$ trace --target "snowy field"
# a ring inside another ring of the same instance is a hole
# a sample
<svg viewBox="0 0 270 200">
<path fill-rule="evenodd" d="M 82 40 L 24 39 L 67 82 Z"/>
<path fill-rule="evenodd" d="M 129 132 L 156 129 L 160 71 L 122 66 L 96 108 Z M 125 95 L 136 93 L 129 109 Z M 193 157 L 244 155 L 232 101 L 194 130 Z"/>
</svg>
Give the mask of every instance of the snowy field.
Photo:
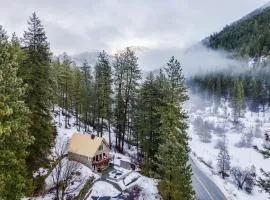
<svg viewBox="0 0 270 200">
<path fill-rule="evenodd" d="M 270 109 L 267 109 L 265 113 L 253 113 L 247 110 L 243 112 L 243 116 L 239 118 L 239 122 L 237 126 L 234 125 L 233 120 L 232 109 L 228 102 L 223 101 L 218 107 L 213 104 L 205 104 L 203 99 L 194 95 L 186 105 L 190 117 L 189 120 L 189 135 L 192 139 L 189 143 L 192 151 L 195 155 L 204 161 L 215 170 L 212 170 L 200 161 L 199 166 L 205 171 L 220 188 L 229 199 L 236 200 L 266 200 L 268 196 L 257 187 L 255 187 L 251 195 L 242 190 L 238 190 L 232 179 L 229 178 L 225 181 L 216 174 L 217 157 L 219 152 L 218 144 L 225 140 L 231 159 L 231 166 L 240 166 L 243 168 L 249 168 L 253 165 L 255 166 L 257 177 L 261 176 L 260 169 L 270 170 L 270 160 L 265 159 L 252 147 L 256 144 L 260 148 L 264 142 L 263 138 L 265 132 L 270 131 Z M 206 129 L 211 130 L 205 135 L 202 133 L 207 130 L 198 131 L 198 125 L 201 119 L 208 124 L 207 125 Z"/>
</svg>

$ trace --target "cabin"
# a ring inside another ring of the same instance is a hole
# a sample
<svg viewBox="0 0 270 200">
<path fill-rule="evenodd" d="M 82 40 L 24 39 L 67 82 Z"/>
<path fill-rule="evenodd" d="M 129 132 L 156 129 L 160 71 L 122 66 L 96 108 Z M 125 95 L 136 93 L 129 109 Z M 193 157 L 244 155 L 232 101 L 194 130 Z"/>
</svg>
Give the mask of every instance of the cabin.
<svg viewBox="0 0 270 200">
<path fill-rule="evenodd" d="M 104 138 L 98 137 L 92 134 L 84 134 L 74 133 L 70 139 L 69 141 L 68 148 L 68 159 L 71 160 L 79 162 L 83 164 L 93 170 L 98 171 L 102 170 L 108 167 L 108 166 L 111 159 L 110 153 L 109 155 L 110 149 L 108 143 L 106 142 Z"/>
</svg>

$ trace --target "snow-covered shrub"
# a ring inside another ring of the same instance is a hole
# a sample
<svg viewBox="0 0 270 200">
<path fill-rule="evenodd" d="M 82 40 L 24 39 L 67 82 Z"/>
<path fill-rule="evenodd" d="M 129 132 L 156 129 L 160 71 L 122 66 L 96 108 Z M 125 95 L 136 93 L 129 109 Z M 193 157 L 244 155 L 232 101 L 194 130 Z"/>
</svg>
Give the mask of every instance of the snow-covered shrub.
<svg viewBox="0 0 270 200">
<path fill-rule="evenodd" d="M 262 138 L 262 134 L 261 125 L 260 124 L 256 124 L 255 128 L 254 137 L 258 138 Z"/>
<path fill-rule="evenodd" d="M 224 148 L 225 145 L 223 140 L 222 139 L 218 139 L 217 141 L 216 139 L 216 143 L 214 147 L 215 149 L 219 149 Z"/>
<path fill-rule="evenodd" d="M 238 132 L 242 132 L 242 131 L 245 127 L 245 126 L 242 122 L 238 121 L 238 123 L 234 123 L 234 129 Z"/>
<path fill-rule="evenodd" d="M 211 129 L 209 130 L 214 130 L 215 128 L 215 122 L 213 121 L 205 121 L 205 124 L 206 128 Z"/>
<path fill-rule="evenodd" d="M 238 143 L 235 144 L 236 147 L 243 148 L 248 148 L 252 147 L 253 139 L 253 135 L 252 131 L 249 130 L 248 132 L 242 134 L 241 139 Z"/>
<path fill-rule="evenodd" d="M 205 121 L 199 116 L 197 117 L 196 117 L 193 123 L 194 124 L 194 128 L 196 133 L 199 137 L 202 142 L 207 143 L 211 142 L 212 137 L 211 133 L 211 129 L 212 130 L 214 126 L 212 122 Z"/>
<path fill-rule="evenodd" d="M 219 136 L 223 136 L 226 132 L 226 130 L 224 126 L 219 124 L 218 124 L 214 129 L 213 133 L 218 135 Z"/>
<path fill-rule="evenodd" d="M 212 139 L 211 130 L 210 130 L 206 128 L 207 129 L 202 130 L 199 136 L 201 142 L 206 143 L 210 143 Z"/>
<path fill-rule="evenodd" d="M 265 147 L 266 148 L 270 148 L 270 131 L 266 131 L 266 133 L 264 135 L 265 139 L 263 143 L 263 144 Z"/>
<path fill-rule="evenodd" d="M 245 189 L 246 192 L 251 193 L 255 184 L 256 173 L 255 172 L 255 168 L 256 167 L 252 166 L 249 168 L 242 169 L 240 166 L 235 166 L 231 168 L 230 172 L 232 176 L 234 183 L 237 185 L 238 189 Z"/>
<path fill-rule="evenodd" d="M 262 125 L 262 120 L 261 120 L 258 118 L 256 118 L 255 122 Z"/>
<path fill-rule="evenodd" d="M 198 117 L 197 116 L 193 122 L 196 132 L 198 132 L 201 128 L 202 127 L 204 122 L 202 118 L 199 116 Z"/>
</svg>

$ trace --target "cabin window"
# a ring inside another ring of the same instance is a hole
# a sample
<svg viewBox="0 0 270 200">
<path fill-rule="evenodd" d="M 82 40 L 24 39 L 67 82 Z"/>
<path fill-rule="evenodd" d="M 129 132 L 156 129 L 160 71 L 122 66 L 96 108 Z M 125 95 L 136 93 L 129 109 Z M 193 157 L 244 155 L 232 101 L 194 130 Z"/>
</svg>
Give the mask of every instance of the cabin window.
<svg viewBox="0 0 270 200">
<path fill-rule="evenodd" d="M 100 159 L 101 161 L 102 159 L 102 154 L 99 155 Z"/>
<path fill-rule="evenodd" d="M 103 158 L 107 157 L 106 156 L 105 152 L 104 154 L 103 152 Z"/>
<path fill-rule="evenodd" d="M 102 144 L 100 145 L 98 150 L 101 151 L 103 150 L 103 145 Z"/>
<path fill-rule="evenodd" d="M 96 161 L 98 161 L 98 155 L 96 155 Z"/>
</svg>

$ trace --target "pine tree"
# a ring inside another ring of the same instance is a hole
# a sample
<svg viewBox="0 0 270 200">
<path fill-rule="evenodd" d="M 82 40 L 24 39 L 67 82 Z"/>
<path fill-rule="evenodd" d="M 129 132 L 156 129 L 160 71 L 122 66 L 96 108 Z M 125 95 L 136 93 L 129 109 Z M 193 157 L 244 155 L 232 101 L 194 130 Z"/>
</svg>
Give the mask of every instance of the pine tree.
<svg viewBox="0 0 270 200">
<path fill-rule="evenodd" d="M 221 174 L 222 178 L 225 179 L 227 175 L 228 176 L 230 168 L 230 158 L 227 148 L 227 146 L 225 144 L 221 146 L 220 149 L 217 160 L 217 169 L 219 174 Z"/>
<path fill-rule="evenodd" d="M 29 122 L 29 110 L 26 106 L 23 99 L 24 97 L 25 87 L 23 84 L 21 79 L 17 77 L 18 66 L 21 53 L 19 46 L 12 44 L 13 45 L 8 44 L 6 33 L 0 25 L 0 199 L 20 199 L 25 193 L 27 189 L 27 182 L 26 175 L 27 173 L 25 160 L 28 154 L 26 150 L 32 140 L 28 134 Z"/>
<path fill-rule="evenodd" d="M 215 87 L 215 112 L 217 113 L 218 106 L 220 105 L 220 101 L 222 96 L 221 79 L 220 77 L 217 77 Z"/>
<path fill-rule="evenodd" d="M 186 88 L 184 84 L 184 78 L 182 74 L 182 68 L 179 62 L 172 57 L 165 68 L 166 73 L 167 83 L 162 85 L 167 94 L 167 98 L 164 101 L 164 105 L 159 108 L 159 111 L 161 116 L 160 121 L 161 145 L 160 145 L 156 156 L 159 175 L 161 179 L 159 186 L 160 193 L 164 199 L 193 199 L 194 192 L 193 192 L 191 184 L 191 169 L 188 163 L 188 145 L 187 141 L 188 137 L 186 132 L 187 128 L 187 116 L 181 107 L 188 98 L 186 92 Z"/>
<path fill-rule="evenodd" d="M 135 52 L 128 48 L 127 47 L 126 51 L 115 56 L 115 61 L 113 65 L 115 70 L 116 99 L 116 106 L 114 111 L 115 115 L 116 139 L 116 146 L 119 151 L 122 152 L 124 148 L 124 142 L 126 138 L 126 132 L 131 132 L 131 124 L 133 124 L 131 117 L 135 106 L 134 104 L 138 91 L 138 81 L 141 77 L 141 73 L 138 67 L 138 58 L 135 56 Z"/>
<path fill-rule="evenodd" d="M 95 90 L 93 82 L 92 72 L 91 71 L 91 67 L 86 60 L 83 62 L 83 66 L 81 67 L 82 75 L 83 86 L 82 84 L 83 91 L 82 102 L 82 117 L 84 124 L 84 130 L 85 132 L 88 131 L 88 124 L 89 126 L 91 123 L 95 130 L 96 122 L 96 109 L 97 111 L 96 105 L 96 101 Z"/>
<path fill-rule="evenodd" d="M 156 160 L 155 156 L 158 150 L 160 139 L 160 130 L 159 132 L 160 124 L 160 114 L 158 108 L 163 105 L 162 102 L 162 95 L 165 96 L 160 86 L 156 76 L 155 78 L 152 72 L 150 74 L 142 85 L 138 96 L 137 103 L 135 108 L 135 112 L 133 114 L 135 118 L 134 127 L 134 131 L 136 134 L 132 136 L 138 141 L 136 143 L 137 147 L 140 147 L 140 152 L 142 159 L 142 165 L 143 163 L 142 170 L 147 174 L 151 174 L 151 172 L 156 170 L 155 164 Z"/>
<path fill-rule="evenodd" d="M 159 150 L 157 155 L 158 163 L 158 172 L 160 172 L 161 180 L 158 187 L 162 197 L 164 199 L 179 200 L 177 199 L 189 200 L 193 199 L 194 193 L 191 186 L 191 167 L 187 163 L 188 157 L 186 152 L 185 147 L 178 142 L 178 138 L 174 136 L 170 136 L 164 140 L 164 142 L 159 146 Z"/>
<path fill-rule="evenodd" d="M 264 191 L 270 195 L 270 172 L 264 171 L 262 168 L 261 171 L 264 177 L 259 177 L 258 182 L 259 187 L 261 187 Z M 258 147 L 255 147 L 263 156 L 265 159 L 269 159 L 270 157 L 270 137 L 268 133 L 266 133 L 265 136 L 265 143 L 263 147 L 263 149 L 258 149 Z"/>
<path fill-rule="evenodd" d="M 265 107 L 267 103 L 267 99 L 269 91 L 268 91 L 265 83 L 262 83 L 261 86 L 259 94 L 259 98 L 260 104 L 262 105 L 264 116 L 265 114 Z"/>
<path fill-rule="evenodd" d="M 98 56 L 98 60 L 95 67 L 95 83 L 97 103 L 98 113 L 97 111 L 98 121 L 98 130 L 98 134 L 100 133 L 102 137 L 103 133 L 104 119 L 108 119 L 108 123 L 110 121 L 111 109 L 111 105 L 112 101 L 110 95 L 111 97 L 112 92 L 111 85 L 112 81 L 111 74 L 112 76 L 111 68 L 108 55 L 105 51 L 101 51 Z M 101 121 L 100 123 L 100 119 L 101 117 Z"/>
<path fill-rule="evenodd" d="M 82 74 L 80 70 L 81 69 L 75 69 L 73 73 L 74 78 L 73 89 L 73 96 L 74 100 L 75 114 L 76 121 L 75 123 L 77 127 L 77 130 L 80 131 L 81 125 L 80 120 L 81 116 L 80 116 L 82 112 L 82 103 L 83 89 Z"/>
<path fill-rule="evenodd" d="M 50 150 L 52 135 L 52 128 L 50 111 L 52 104 L 52 97 L 51 74 L 50 59 L 51 55 L 49 50 L 49 46 L 45 32 L 40 20 L 34 12 L 27 24 L 29 25 L 27 32 L 25 30 L 23 41 L 24 46 L 23 47 L 26 56 L 19 70 L 19 74 L 27 85 L 25 101 L 31 112 L 30 121 L 32 122 L 29 131 L 30 135 L 34 137 L 34 143 L 30 146 L 28 150 L 30 154 L 27 160 L 28 168 L 30 174 L 36 169 L 42 165 L 46 164 L 47 156 Z"/>
<path fill-rule="evenodd" d="M 233 100 L 232 98 L 233 106 L 234 122 L 237 122 L 239 117 L 241 116 L 241 112 L 244 106 L 244 91 L 243 87 L 242 82 L 241 80 L 236 79 L 234 83 L 233 94 Z"/>
<path fill-rule="evenodd" d="M 259 88 L 256 80 L 254 79 L 252 79 L 251 82 L 251 92 L 250 90 L 251 94 L 251 111 L 256 112 L 260 111 L 259 110 Z"/>
<path fill-rule="evenodd" d="M 61 108 L 64 109 L 62 112 L 65 117 L 65 128 L 69 128 L 70 126 L 69 120 L 70 116 L 70 112 L 72 111 L 72 81 L 73 83 L 72 65 L 73 63 L 66 53 L 64 53 L 62 63 L 61 61 L 60 68 L 61 72 L 59 74 L 59 84 L 61 92 Z"/>
</svg>

